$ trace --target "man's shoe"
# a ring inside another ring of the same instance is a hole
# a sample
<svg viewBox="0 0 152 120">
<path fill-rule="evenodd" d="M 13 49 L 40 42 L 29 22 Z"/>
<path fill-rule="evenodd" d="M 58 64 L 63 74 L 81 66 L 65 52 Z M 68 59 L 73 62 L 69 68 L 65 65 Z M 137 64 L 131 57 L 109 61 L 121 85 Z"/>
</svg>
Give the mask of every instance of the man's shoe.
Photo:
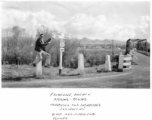
<svg viewBox="0 0 152 120">
<path fill-rule="evenodd" d="M 36 65 L 37 64 L 33 63 L 33 66 L 36 67 Z"/>
<path fill-rule="evenodd" d="M 50 68 L 50 65 L 44 65 L 44 67 L 49 68 Z"/>
</svg>

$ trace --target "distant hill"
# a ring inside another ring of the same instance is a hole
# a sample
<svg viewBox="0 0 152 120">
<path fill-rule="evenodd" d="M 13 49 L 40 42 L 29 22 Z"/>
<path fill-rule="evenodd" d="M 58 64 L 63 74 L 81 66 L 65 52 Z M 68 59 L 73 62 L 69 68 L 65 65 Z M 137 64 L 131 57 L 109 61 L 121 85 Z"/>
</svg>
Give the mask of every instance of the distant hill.
<svg viewBox="0 0 152 120">
<path fill-rule="evenodd" d="M 112 44 L 112 40 L 107 39 L 103 40 L 97 39 L 93 40 L 85 37 L 80 40 L 81 41 L 80 44 L 82 45 L 89 44 L 93 44 L 91 45 L 96 44 Z M 115 45 L 116 44 L 123 45 L 127 43 L 122 41 L 116 40 L 113 41 Z"/>
</svg>

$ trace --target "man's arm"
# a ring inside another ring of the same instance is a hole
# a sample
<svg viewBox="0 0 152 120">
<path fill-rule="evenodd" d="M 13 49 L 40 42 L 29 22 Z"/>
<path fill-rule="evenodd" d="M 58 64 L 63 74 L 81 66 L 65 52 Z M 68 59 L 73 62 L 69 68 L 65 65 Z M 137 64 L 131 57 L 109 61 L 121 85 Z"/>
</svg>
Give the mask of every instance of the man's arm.
<svg viewBox="0 0 152 120">
<path fill-rule="evenodd" d="M 46 42 L 41 44 L 43 46 L 49 45 L 48 44 L 50 43 Z"/>
<path fill-rule="evenodd" d="M 48 39 L 45 43 L 46 43 L 50 44 L 52 40 L 52 37 Z"/>
</svg>

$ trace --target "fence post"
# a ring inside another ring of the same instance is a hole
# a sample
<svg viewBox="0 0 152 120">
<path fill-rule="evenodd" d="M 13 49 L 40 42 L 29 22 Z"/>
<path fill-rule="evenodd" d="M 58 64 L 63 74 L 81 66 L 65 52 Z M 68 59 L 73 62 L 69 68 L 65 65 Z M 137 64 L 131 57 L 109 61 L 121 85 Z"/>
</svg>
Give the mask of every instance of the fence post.
<svg viewBox="0 0 152 120">
<path fill-rule="evenodd" d="M 41 76 L 42 74 L 42 59 L 40 62 L 39 59 L 40 59 L 38 55 L 36 57 L 36 61 L 39 61 L 39 63 L 37 63 L 36 68 L 36 76 Z"/>
<path fill-rule="evenodd" d="M 110 55 L 106 55 L 105 68 L 106 71 L 111 71 L 111 66 Z"/>
<path fill-rule="evenodd" d="M 84 71 L 84 57 L 82 53 L 79 53 L 78 56 L 78 69 L 80 73 L 83 73 Z"/>
<path fill-rule="evenodd" d="M 124 55 L 119 55 L 119 63 L 118 67 L 119 69 L 123 69 L 123 67 Z"/>
</svg>

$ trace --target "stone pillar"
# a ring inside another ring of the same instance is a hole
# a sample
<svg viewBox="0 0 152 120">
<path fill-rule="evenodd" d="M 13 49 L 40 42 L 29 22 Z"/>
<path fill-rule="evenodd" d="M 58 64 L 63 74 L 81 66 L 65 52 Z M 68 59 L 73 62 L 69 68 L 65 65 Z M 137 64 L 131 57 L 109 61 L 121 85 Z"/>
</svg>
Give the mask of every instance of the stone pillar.
<svg viewBox="0 0 152 120">
<path fill-rule="evenodd" d="M 106 55 L 105 67 L 105 71 L 111 71 L 111 66 L 110 55 Z"/>
<path fill-rule="evenodd" d="M 39 59 L 40 59 L 38 55 L 36 57 L 36 61 L 39 61 L 36 66 L 36 76 L 42 76 L 42 59 L 40 62 Z"/>
<path fill-rule="evenodd" d="M 119 69 L 123 69 L 124 56 L 125 55 L 119 55 L 119 63 L 118 67 Z"/>
<path fill-rule="evenodd" d="M 78 69 L 80 73 L 83 72 L 84 72 L 84 57 L 82 53 L 79 53 L 78 56 Z"/>
</svg>

